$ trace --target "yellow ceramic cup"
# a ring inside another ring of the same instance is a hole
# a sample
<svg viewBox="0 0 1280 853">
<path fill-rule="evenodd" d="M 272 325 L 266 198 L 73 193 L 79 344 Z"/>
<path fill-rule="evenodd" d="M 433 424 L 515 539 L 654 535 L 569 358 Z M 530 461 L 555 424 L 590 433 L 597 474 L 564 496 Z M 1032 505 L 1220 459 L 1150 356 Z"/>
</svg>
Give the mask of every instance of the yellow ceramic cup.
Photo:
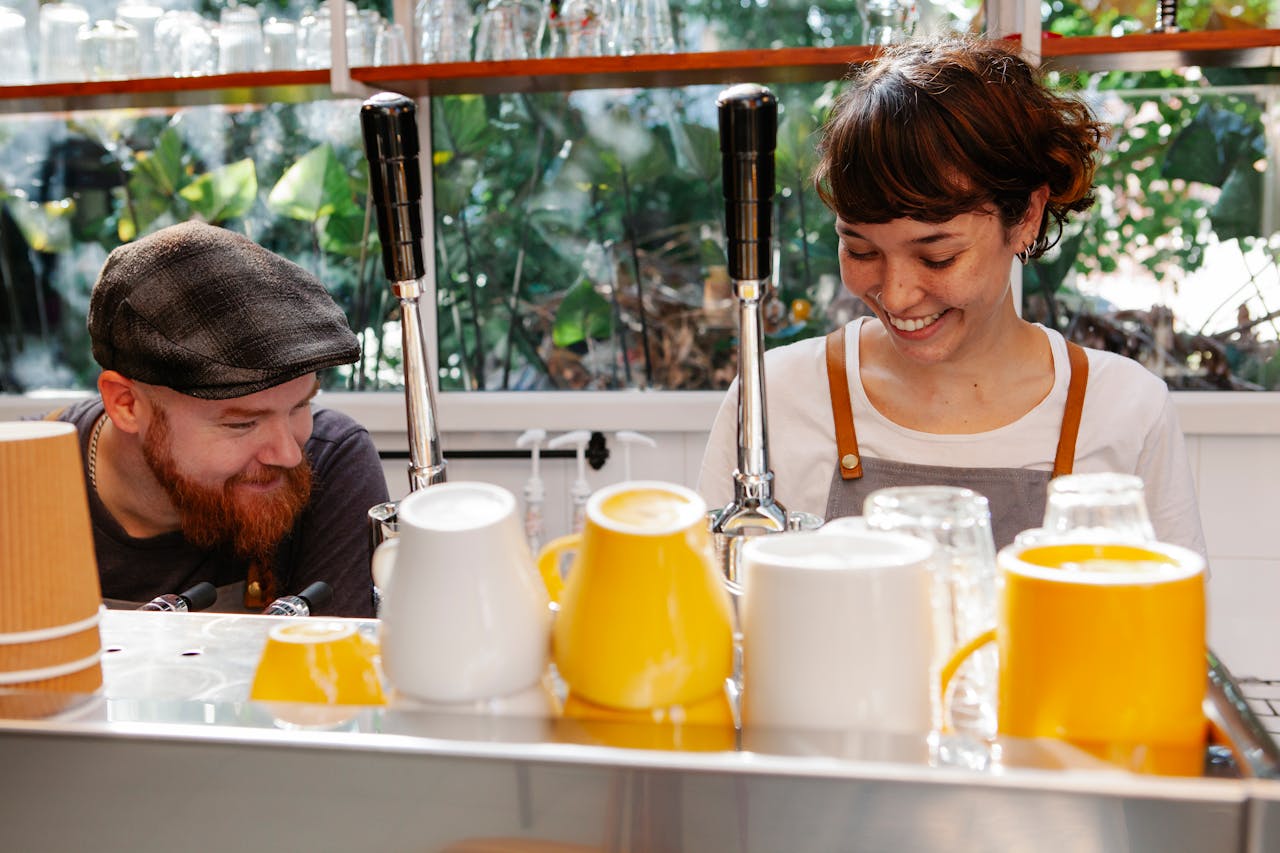
<svg viewBox="0 0 1280 853">
<path fill-rule="evenodd" d="M 539 566 L 552 597 L 560 601 L 553 632 L 553 656 L 559 672 L 575 695 L 588 702 L 616 709 L 647 709 L 674 706 L 702 700 L 721 692 L 732 669 L 732 611 L 729 597 L 714 561 L 702 498 L 684 486 L 656 481 L 631 481 L 600 489 L 588 501 L 583 532 L 549 542 L 539 557 Z M 577 551 L 562 591 L 558 589 L 560 556 L 570 550 Z"/>
<path fill-rule="evenodd" d="M 1204 561 L 1198 554 L 1169 544 L 1099 544 L 1060 541 L 1007 547 L 997 555 L 1003 582 L 997 628 L 960 649 L 943 671 L 943 689 L 967 654 L 994 638 L 999 648 L 998 731 L 1008 736 L 1059 738 L 1095 755 L 1138 771 L 1177 775 L 1201 775 L 1207 729 L 1202 707 L 1206 690 Z"/>
<path fill-rule="evenodd" d="M 375 659 L 378 653 L 377 644 L 360 635 L 353 624 L 340 621 L 306 619 L 290 621 L 272 628 L 257 668 L 251 689 L 251 699 L 258 701 L 336 705 L 382 705 L 385 700 Z"/>
</svg>

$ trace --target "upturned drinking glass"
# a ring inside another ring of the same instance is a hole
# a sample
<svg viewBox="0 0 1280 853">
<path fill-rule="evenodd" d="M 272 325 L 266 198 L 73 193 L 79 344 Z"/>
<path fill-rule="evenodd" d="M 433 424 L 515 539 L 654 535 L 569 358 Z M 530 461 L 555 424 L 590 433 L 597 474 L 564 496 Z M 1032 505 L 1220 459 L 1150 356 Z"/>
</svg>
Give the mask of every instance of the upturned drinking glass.
<svg viewBox="0 0 1280 853">
<path fill-rule="evenodd" d="M 997 573 L 988 499 L 968 489 L 943 486 L 911 486 L 874 490 L 864 501 L 863 516 L 869 529 L 908 533 L 935 544 L 932 589 L 935 639 L 934 666 L 938 671 L 958 648 L 996 624 Z M 944 725 L 943 706 L 950 710 L 947 717 L 957 732 L 985 739 L 994 737 L 996 729 L 996 681 L 998 661 L 994 644 L 977 651 L 952 682 L 951 698 L 935 695 L 935 725 Z"/>
<path fill-rule="evenodd" d="M 528 0 L 490 0 L 481 16 L 476 37 L 475 57 L 477 61 L 515 60 L 541 58 L 543 51 L 542 44 L 546 29 L 546 18 L 542 6 Z"/>
<path fill-rule="evenodd" d="M 1152 541 L 1157 538 L 1147 510 L 1143 480 L 1135 475 L 1102 472 L 1065 475 L 1052 479 L 1048 486 L 1045 516 L 1040 535 L 1049 537 L 1063 535 L 1078 536 L 1083 534 L 1111 541 Z"/>
<path fill-rule="evenodd" d="M 859 10 L 862 21 L 863 33 L 862 43 L 870 45 L 886 45 L 903 41 L 913 34 L 916 21 L 916 10 L 914 0 L 859 0 Z"/>
<path fill-rule="evenodd" d="M 14 9 L 0 5 L 0 43 L 7 45 L 10 56 L 6 62 L 0 64 L 0 85 L 28 84 L 33 80 L 33 65 L 26 32 L 27 24 L 26 17 Z"/>
<path fill-rule="evenodd" d="M 77 81 L 86 79 L 80 57 L 79 30 L 90 25 L 89 14 L 84 7 L 74 3 L 60 2 L 41 5 L 38 15 L 39 43 L 37 57 L 37 77 L 42 82 Z"/>
<path fill-rule="evenodd" d="M 471 47 L 474 18 L 471 5 L 465 0 L 419 0 L 415 13 L 415 22 L 419 38 L 418 57 L 422 63 L 445 63 L 470 61 L 472 57 Z"/>
</svg>

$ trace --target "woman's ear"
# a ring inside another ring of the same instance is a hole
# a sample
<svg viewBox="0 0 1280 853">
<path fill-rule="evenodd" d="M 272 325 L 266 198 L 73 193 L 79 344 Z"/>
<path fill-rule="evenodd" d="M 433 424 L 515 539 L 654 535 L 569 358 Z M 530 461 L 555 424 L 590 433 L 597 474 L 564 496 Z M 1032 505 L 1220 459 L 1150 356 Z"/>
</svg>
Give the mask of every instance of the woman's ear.
<svg viewBox="0 0 1280 853">
<path fill-rule="evenodd" d="M 1031 192 L 1026 213 L 1021 224 L 1019 246 L 1025 246 L 1034 242 L 1039 236 L 1044 220 L 1049 192 L 1048 184 L 1044 184 Z"/>
</svg>

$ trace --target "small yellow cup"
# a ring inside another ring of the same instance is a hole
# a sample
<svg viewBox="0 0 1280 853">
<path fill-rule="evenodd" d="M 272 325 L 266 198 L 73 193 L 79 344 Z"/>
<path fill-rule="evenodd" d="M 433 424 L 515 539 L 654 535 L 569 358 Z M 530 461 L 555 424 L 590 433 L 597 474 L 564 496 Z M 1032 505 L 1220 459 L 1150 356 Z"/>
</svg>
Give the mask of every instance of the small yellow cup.
<svg viewBox="0 0 1280 853">
<path fill-rule="evenodd" d="M 560 608 L 553 630 L 553 656 L 559 672 L 575 695 L 590 703 L 623 710 L 652 709 L 693 703 L 721 692 L 732 669 L 732 605 L 713 558 L 703 501 L 695 492 L 675 484 L 653 481 L 632 481 L 600 489 L 588 502 L 583 532 L 551 541 L 539 556 L 539 567 L 553 599 L 558 599 Z M 564 585 L 560 590 L 559 560 L 564 551 L 577 551 Z"/>
<path fill-rule="evenodd" d="M 1202 707 L 1206 691 L 1204 561 L 1198 554 L 1169 544 L 1097 544 L 1061 541 L 1009 546 L 998 553 L 1003 585 L 997 627 L 962 647 L 942 671 L 943 696 L 953 673 L 971 652 L 995 638 L 999 648 L 998 731 L 1006 736 L 1063 739 L 1094 755 L 1136 771 L 1173 775 L 1201 775 L 1207 729 Z"/>
<path fill-rule="evenodd" d="M 385 701 L 377 665 L 378 647 L 376 643 L 360 635 L 353 624 L 313 619 L 299 619 L 272 628 L 257 668 L 251 689 L 251 698 L 256 701 L 337 705 L 383 705 Z"/>
</svg>

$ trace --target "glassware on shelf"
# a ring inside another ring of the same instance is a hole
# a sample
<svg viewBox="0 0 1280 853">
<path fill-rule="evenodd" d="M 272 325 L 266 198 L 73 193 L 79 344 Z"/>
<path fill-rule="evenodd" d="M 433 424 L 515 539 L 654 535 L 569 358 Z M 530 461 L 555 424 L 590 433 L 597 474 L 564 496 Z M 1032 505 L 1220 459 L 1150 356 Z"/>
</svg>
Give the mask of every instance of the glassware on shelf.
<svg viewBox="0 0 1280 853">
<path fill-rule="evenodd" d="M 377 33 L 372 63 L 377 66 L 384 66 L 409 64 L 410 58 L 408 43 L 403 27 L 399 23 L 385 22 Z"/>
<path fill-rule="evenodd" d="M 0 66 L 0 85 L 19 85 L 31 83 L 34 77 L 32 57 L 28 43 L 26 18 L 16 10 L 5 6 L 0 6 L 0 43 L 5 45 L 10 54 Z"/>
<path fill-rule="evenodd" d="M 261 20 L 256 8 L 249 6 L 235 6 L 221 9 L 218 33 L 218 72 L 223 74 L 256 71 L 262 69 L 264 52 Z"/>
<path fill-rule="evenodd" d="M 80 65 L 87 80 L 117 79 L 136 77 L 139 73 L 139 52 L 137 31 L 127 24 L 103 19 L 80 29 L 77 37 Z"/>
<path fill-rule="evenodd" d="M 378 11 L 373 9 L 360 9 L 354 14 L 348 13 L 346 21 L 346 36 L 349 66 L 354 67 L 368 66 L 377 64 L 374 59 L 378 37 L 384 26 L 384 20 Z"/>
<path fill-rule="evenodd" d="M 160 6 L 141 0 L 123 0 L 117 6 L 115 16 L 116 20 L 132 27 L 137 32 L 138 40 L 137 44 L 139 73 L 144 76 L 155 76 L 158 72 L 155 38 L 156 25 L 164 10 Z"/>
<path fill-rule="evenodd" d="M 471 42 L 474 19 L 470 3 L 465 0 L 419 0 L 415 13 L 415 21 L 418 34 L 418 58 L 424 63 L 468 62 L 472 58 Z"/>
<path fill-rule="evenodd" d="M 547 56 L 553 58 L 609 55 L 610 50 L 609 9 L 617 6 L 604 0 L 563 0 L 559 4 L 548 4 L 548 33 Z"/>
<path fill-rule="evenodd" d="M 917 14 L 914 0 L 859 0 L 859 10 L 862 21 L 863 33 L 862 43 L 870 45 L 885 45 L 903 41 L 912 35 L 915 27 Z"/>
<path fill-rule="evenodd" d="M 156 25 L 156 41 L 158 69 L 159 73 L 175 76 L 197 76 L 216 73 L 218 61 L 218 48 L 211 24 L 194 11 L 170 10 L 161 15 Z"/>
<path fill-rule="evenodd" d="M 546 31 L 546 18 L 542 6 L 528 0 L 491 0 L 481 15 L 476 38 L 475 57 L 477 61 L 516 60 L 540 58 L 543 54 L 542 44 Z"/>
<path fill-rule="evenodd" d="M 291 20 L 272 17 L 262 24 L 263 38 L 264 70 L 286 70 L 299 68 L 299 33 L 297 23 Z"/>
<path fill-rule="evenodd" d="M 89 25 L 90 21 L 87 10 L 82 6 L 72 3 L 49 3 L 40 7 L 38 18 L 39 44 L 37 59 L 37 78 L 42 82 L 79 81 L 86 79 L 80 59 L 78 36 L 81 28 Z"/>
<path fill-rule="evenodd" d="M 676 49 L 674 29 L 668 0 L 618 0 L 619 5 L 611 52 L 620 55 L 673 53 Z"/>
<path fill-rule="evenodd" d="M 329 8 L 326 4 L 318 9 L 304 14 L 299 23 L 299 60 L 301 67 L 309 69 L 326 69 L 330 67 L 332 59 L 331 46 L 331 24 Z"/>
</svg>

